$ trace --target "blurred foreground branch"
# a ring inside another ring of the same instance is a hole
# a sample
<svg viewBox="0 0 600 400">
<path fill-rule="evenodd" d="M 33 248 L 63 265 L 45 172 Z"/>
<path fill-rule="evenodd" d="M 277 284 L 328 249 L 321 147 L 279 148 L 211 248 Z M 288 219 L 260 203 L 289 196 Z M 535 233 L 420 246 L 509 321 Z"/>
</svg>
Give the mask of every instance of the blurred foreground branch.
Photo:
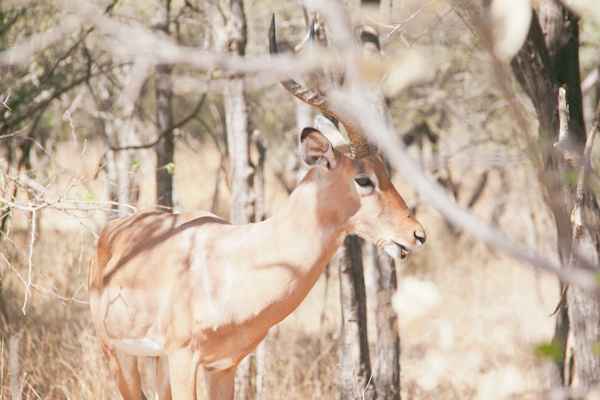
<svg viewBox="0 0 600 400">
<path fill-rule="evenodd" d="M 353 33 L 341 7 L 330 1 L 326 6 L 315 4 L 327 17 L 337 34 L 338 45 L 346 50 L 342 55 L 347 67 L 346 79 L 353 82 L 346 85 L 354 89 L 352 95 L 344 97 L 345 101 L 340 101 L 340 96 L 332 96 L 331 99 L 337 107 L 361 121 L 366 133 L 378 146 L 381 152 L 387 157 L 394 168 L 400 171 L 416 190 L 440 212 L 445 219 L 457 228 L 470 234 L 476 239 L 511 256 L 522 260 L 537 268 L 553 273 L 563 280 L 596 292 L 600 288 L 594 273 L 582 270 L 568 270 L 539 255 L 535 251 L 525 249 L 512 241 L 499 229 L 483 221 L 468 210 L 452 201 L 442 186 L 430 179 L 420 165 L 408 153 L 398 134 L 374 109 L 367 101 L 368 97 L 360 87 L 359 73 L 351 70 L 359 56 L 356 47 L 352 42 Z"/>
<path fill-rule="evenodd" d="M 400 171 L 416 190 L 440 212 L 444 218 L 458 228 L 470 234 L 476 239 L 511 256 L 522 260 L 536 267 L 552 273 L 564 280 L 581 286 L 590 290 L 598 290 L 599 286 L 594 274 L 580 270 L 566 270 L 557 265 L 533 251 L 525 249 L 510 240 L 498 229 L 486 223 L 465 208 L 451 201 L 447 193 L 441 185 L 429 179 L 418 163 L 407 153 L 405 148 L 395 132 L 384 124 L 380 117 L 370 111 L 368 105 L 362 104 L 359 98 L 355 97 L 349 106 L 353 112 L 369 122 L 365 124 L 367 134 L 378 144 L 381 151 L 386 154 L 394 168 Z"/>
<path fill-rule="evenodd" d="M 66 0 L 51 2 L 69 15 L 59 27 L 46 30 L 0 53 L 0 65 L 28 65 L 33 55 L 42 51 L 76 31 L 90 24 L 96 28 L 95 34 L 103 36 L 95 43 L 116 59 L 126 63 L 149 63 L 153 65 L 185 65 L 201 71 L 223 71 L 233 75 L 255 74 L 269 72 L 303 73 L 333 62 L 331 55 L 324 51 L 318 59 L 306 57 L 299 58 L 289 55 L 280 55 L 271 62 L 268 54 L 254 55 L 242 55 L 204 50 L 200 48 L 179 45 L 172 39 L 156 32 L 140 23 L 115 18 L 90 1 Z"/>
</svg>

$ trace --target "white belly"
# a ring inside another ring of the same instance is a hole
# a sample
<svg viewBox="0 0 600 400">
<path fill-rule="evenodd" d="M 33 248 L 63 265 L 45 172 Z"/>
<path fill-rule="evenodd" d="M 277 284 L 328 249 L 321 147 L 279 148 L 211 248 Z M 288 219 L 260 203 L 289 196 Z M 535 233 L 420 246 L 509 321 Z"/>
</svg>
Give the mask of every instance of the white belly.
<svg viewBox="0 0 600 400">
<path fill-rule="evenodd" d="M 120 350 L 132 355 L 139 356 L 160 356 L 167 355 L 166 350 L 160 345 L 154 341 L 145 337 L 140 339 L 132 339 L 116 340 L 112 340 L 113 345 Z"/>
</svg>

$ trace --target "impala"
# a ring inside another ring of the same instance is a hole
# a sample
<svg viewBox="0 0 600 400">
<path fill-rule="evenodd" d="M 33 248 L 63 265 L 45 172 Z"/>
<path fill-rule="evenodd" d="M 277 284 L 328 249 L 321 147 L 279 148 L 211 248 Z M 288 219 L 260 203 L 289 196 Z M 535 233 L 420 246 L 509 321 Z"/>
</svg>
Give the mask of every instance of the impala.
<svg viewBox="0 0 600 400">
<path fill-rule="evenodd" d="M 265 221 L 238 227 L 208 212 L 192 212 L 175 215 L 156 211 L 144 212 L 109 222 L 102 232 L 90 264 L 89 285 L 91 315 L 104 353 L 109 360 L 111 371 L 123 399 L 144 399 L 136 356 L 157 356 L 156 385 L 159 399 L 196 399 L 196 376 L 201 365 L 209 400 L 233 399 L 235 371 L 240 361 L 257 347 L 269 329 L 290 314 L 305 298 L 321 274 L 326 264 L 350 232 L 378 245 L 394 258 L 404 259 L 409 250 L 421 247 L 425 240 L 425 232 L 390 181 L 380 157 L 349 117 L 331 107 L 326 96 L 314 94 L 287 77 L 280 79 L 281 83 L 298 98 L 338 118 L 346 126 L 351 144 L 341 143 L 341 136 L 334 126 L 323 117 L 317 118 L 316 128 L 305 128 L 300 136 L 303 160 L 312 167 L 277 213 Z M 277 53 L 273 25 L 270 31 L 271 53 Z"/>
</svg>

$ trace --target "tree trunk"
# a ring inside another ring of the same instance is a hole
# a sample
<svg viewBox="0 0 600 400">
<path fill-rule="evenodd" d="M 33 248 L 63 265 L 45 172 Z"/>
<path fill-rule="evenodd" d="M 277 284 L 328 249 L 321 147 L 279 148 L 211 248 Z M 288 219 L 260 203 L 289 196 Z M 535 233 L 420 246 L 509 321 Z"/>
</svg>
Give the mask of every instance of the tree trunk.
<svg viewBox="0 0 600 400">
<path fill-rule="evenodd" d="M 112 208 L 117 210 L 110 213 L 109 218 L 118 218 L 126 215 L 132 210 L 125 205 L 136 203 L 139 195 L 139 177 L 132 168 L 133 164 L 136 160 L 136 150 L 110 150 L 106 152 L 105 182 L 105 192 L 109 201 L 118 202 L 118 206 Z M 115 116 L 107 121 L 102 121 L 104 130 L 107 140 L 111 145 L 119 147 L 133 146 L 141 144 L 134 127 L 135 124 L 128 124 L 118 117 Z"/>
<path fill-rule="evenodd" d="M 230 76 L 226 79 L 223 97 L 228 150 L 230 162 L 229 176 L 231 192 L 230 221 L 234 224 L 245 224 L 254 222 L 255 216 L 255 198 L 253 190 L 254 170 L 250 158 L 250 138 L 248 109 L 245 90 L 244 77 Z M 221 52 L 231 52 L 238 55 L 244 55 L 246 43 L 246 22 L 242 0 L 229 0 L 227 7 L 220 7 L 218 0 L 211 0 L 206 3 L 211 24 L 211 31 L 216 49 Z M 253 397 L 253 381 L 254 369 L 252 365 L 253 353 L 241 362 L 236 373 L 235 383 L 238 399 L 248 399 Z"/>
<path fill-rule="evenodd" d="M 537 112 L 539 121 L 539 141 L 543 152 L 544 166 L 540 174 L 540 180 L 546 188 L 547 192 L 545 199 L 554 217 L 557 233 L 557 246 L 560 259 L 563 265 L 567 265 L 571 251 L 571 243 L 572 229 L 569 217 L 569 206 L 572 202 L 572 191 L 565 188 L 564 172 L 568 167 L 559 152 L 553 145 L 557 137 L 559 128 L 557 108 L 557 99 L 558 93 L 556 76 L 553 70 L 550 56 L 540 24 L 536 13 L 534 12 L 529 33 L 526 41 L 522 48 L 512 61 L 512 68 L 517 78 L 533 102 Z M 569 329 L 569 321 L 567 310 L 564 306 L 558 310 L 553 341 L 563 349 L 562 355 L 557 362 L 557 372 L 563 384 L 567 381 L 565 374 L 565 362 L 567 341 Z M 550 18 L 544 23 L 548 27 Z M 560 286 L 564 288 L 564 282 L 560 282 Z"/>
<path fill-rule="evenodd" d="M 340 370 L 338 378 L 338 397 L 342 400 L 359 398 L 364 399 L 374 399 L 373 383 L 369 381 L 371 377 L 371 370 L 367 329 L 366 297 L 363 268 L 362 251 L 363 240 L 349 233 L 337 253 L 340 278 L 340 289 L 342 320 L 340 344 L 339 363 Z M 304 112 L 301 105 L 297 105 L 296 116 L 296 124 L 304 124 L 309 111 Z M 314 34 L 322 44 L 326 44 L 326 35 L 322 23 Z M 305 15 L 309 18 L 317 19 L 318 15 L 313 10 L 305 10 Z M 337 127 L 338 121 L 324 113 L 325 117 L 331 120 Z M 310 24 L 314 21 L 306 21 Z"/>
<path fill-rule="evenodd" d="M 250 140 L 247 107 L 244 82 L 243 78 L 229 78 L 225 85 L 224 102 L 226 117 L 227 140 L 229 149 L 230 167 L 230 185 L 231 191 L 230 222 L 237 224 L 245 224 L 254 222 L 255 213 L 254 208 L 255 200 L 253 190 L 254 169 L 250 159 Z"/>
<path fill-rule="evenodd" d="M 399 361 L 400 349 L 400 338 L 398 333 L 397 316 L 391 305 L 391 298 L 397 289 L 397 280 L 394 260 L 378 247 L 374 246 L 373 254 L 376 283 L 377 288 L 376 307 L 377 342 L 376 353 L 377 365 L 374 372 L 375 400 L 400 400 L 400 365 Z"/>
<path fill-rule="evenodd" d="M 264 165 L 266 156 L 267 142 L 259 130 L 255 130 L 252 134 L 252 141 L 258 152 L 258 160 L 256 168 L 255 191 L 255 221 L 259 222 L 266 219 L 265 198 L 265 184 Z"/>
<path fill-rule="evenodd" d="M 584 394 L 600 384 L 600 358 L 596 348 L 600 342 L 600 296 L 596 293 L 586 291 L 575 285 L 571 285 L 567 293 L 568 314 L 570 322 L 570 326 L 573 336 L 573 352 L 575 360 L 575 369 L 578 379 L 580 388 Z M 584 195 L 582 208 L 583 220 L 582 228 L 579 233 L 574 250 L 576 254 L 598 269 L 599 261 L 598 246 L 600 242 L 600 211 L 596 197 L 589 193 Z M 571 266 L 576 268 L 576 262 Z"/>
<path fill-rule="evenodd" d="M 172 101 L 172 92 L 170 87 L 161 83 L 161 77 L 170 75 L 171 70 L 169 65 L 158 65 L 155 69 L 156 111 L 157 133 L 160 137 L 155 149 L 157 156 L 156 185 L 156 193 L 157 205 L 163 206 L 167 210 L 172 212 L 175 205 L 174 200 L 173 184 L 174 170 L 173 166 L 174 156 L 174 137 L 172 128 L 173 124 Z M 163 33 L 169 36 L 169 20 L 170 0 L 155 0 L 154 29 Z"/>
<path fill-rule="evenodd" d="M 125 96 L 121 95 L 128 81 L 130 82 L 136 72 L 131 66 L 113 67 L 109 79 L 101 80 L 95 85 L 87 85 L 97 108 L 91 111 L 101 126 L 108 148 L 103 161 L 105 174 L 104 184 L 105 188 L 105 196 L 107 201 L 118 202 L 117 206 L 113 205 L 109 214 L 109 219 L 119 218 L 128 215 L 133 210 L 126 205 L 138 203 L 140 178 L 137 170 L 147 157 L 147 150 L 141 150 L 129 148 L 142 145 L 139 132 L 145 130 L 140 122 L 132 112 L 134 103 L 139 93 Z M 138 168 L 134 167 L 136 162 L 140 164 Z"/>
<path fill-rule="evenodd" d="M 373 257 L 374 275 L 377 292 L 376 299 L 377 344 L 376 348 L 377 364 L 374 372 L 375 400 L 399 400 L 400 396 L 400 339 L 397 324 L 397 316 L 391 306 L 391 297 L 397 288 L 395 262 L 381 249 L 374 245 Z M 381 58 L 381 51 L 377 27 L 366 21 L 361 28 L 361 41 L 363 48 L 363 55 L 368 58 Z M 370 102 L 376 106 L 381 114 L 385 116 L 387 121 L 390 122 L 390 113 L 385 100 L 379 86 L 379 79 L 372 86 L 370 96 Z M 381 5 L 379 0 L 372 0 L 368 1 L 362 0 L 361 7 L 373 7 L 379 9 Z"/>
<path fill-rule="evenodd" d="M 262 221 L 266 218 L 266 214 L 264 196 L 265 183 L 264 170 L 264 164 L 266 155 L 267 143 L 260 131 L 255 130 L 252 134 L 252 141 L 256 148 L 258 153 L 258 161 L 256 171 L 256 186 L 255 219 L 257 222 Z M 255 387 L 256 393 L 255 400 L 261 400 L 265 397 L 265 382 L 267 378 L 267 356 L 270 351 L 270 335 L 268 332 L 266 338 L 260 343 L 255 352 L 255 373 L 256 371 Z"/>
<path fill-rule="evenodd" d="M 363 399 L 373 399 L 373 385 L 369 383 L 371 372 L 367 334 L 366 297 L 362 261 L 361 239 L 354 235 L 349 234 L 338 251 L 339 257 L 340 291 L 342 311 L 341 345 L 339 362 L 340 372 L 338 385 L 339 389 L 339 400 L 345 400 L 358 398 Z"/>
<path fill-rule="evenodd" d="M 569 216 L 574 204 L 574 190 L 564 181 L 565 173 L 570 167 L 553 145 L 558 139 L 559 126 L 557 108 L 558 86 L 565 84 L 569 86 L 567 92 L 568 105 L 571 116 L 569 124 L 572 140 L 571 145 L 576 153 L 582 154 L 586 138 L 584 126 L 581 98 L 578 54 L 579 34 L 577 18 L 559 3 L 546 3 L 539 10 L 540 18 L 534 12 L 528 37 L 522 48 L 512 61 L 513 71 L 532 100 L 537 112 L 540 125 L 539 141 L 544 152 L 544 169 L 539 176 L 547 191 L 546 200 L 555 218 L 558 236 L 558 250 L 563 265 L 567 265 L 572 252 L 573 231 Z M 568 327 L 564 325 L 569 323 L 574 339 L 574 354 L 576 369 L 581 388 L 587 390 L 600 382 L 600 368 L 599 359 L 592 349 L 594 343 L 600 341 L 600 299 L 598 295 L 585 292 L 577 287 L 570 287 L 567 296 L 567 309 L 562 309 L 557 321 L 554 340 L 566 347 Z M 584 193 L 584 229 L 576 250 L 594 265 L 598 265 L 598 249 L 600 245 L 600 227 L 597 222 L 598 208 L 597 199 L 590 193 Z M 558 365 L 563 383 L 569 383 L 572 379 L 565 377 L 564 358 Z"/>
<path fill-rule="evenodd" d="M 254 169 L 250 159 L 250 138 L 248 109 L 245 90 L 245 82 L 242 76 L 230 76 L 226 79 L 223 97 L 230 167 L 229 173 L 231 193 L 230 221 L 235 224 L 246 224 L 254 221 L 255 215 L 254 208 L 255 202 L 253 190 Z M 242 0 L 229 0 L 228 7 L 221 8 L 216 0 L 207 2 L 212 28 L 212 33 L 216 49 L 221 52 L 230 52 L 241 56 L 245 55 L 246 38 L 246 22 Z"/>
</svg>

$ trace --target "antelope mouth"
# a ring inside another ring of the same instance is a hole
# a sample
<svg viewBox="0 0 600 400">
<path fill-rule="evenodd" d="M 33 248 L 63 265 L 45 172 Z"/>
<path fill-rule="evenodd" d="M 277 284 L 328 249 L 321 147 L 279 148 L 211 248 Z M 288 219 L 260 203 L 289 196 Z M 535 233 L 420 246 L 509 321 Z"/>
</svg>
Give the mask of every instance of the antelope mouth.
<svg viewBox="0 0 600 400">
<path fill-rule="evenodd" d="M 384 246 L 383 249 L 387 254 L 393 258 L 401 260 L 405 260 L 409 253 L 409 249 L 396 241 L 392 241 L 392 242 Z"/>
<path fill-rule="evenodd" d="M 400 250 L 400 259 L 403 260 L 408 256 L 409 252 L 409 250 L 401 244 L 395 243 L 399 248 Z"/>
</svg>

